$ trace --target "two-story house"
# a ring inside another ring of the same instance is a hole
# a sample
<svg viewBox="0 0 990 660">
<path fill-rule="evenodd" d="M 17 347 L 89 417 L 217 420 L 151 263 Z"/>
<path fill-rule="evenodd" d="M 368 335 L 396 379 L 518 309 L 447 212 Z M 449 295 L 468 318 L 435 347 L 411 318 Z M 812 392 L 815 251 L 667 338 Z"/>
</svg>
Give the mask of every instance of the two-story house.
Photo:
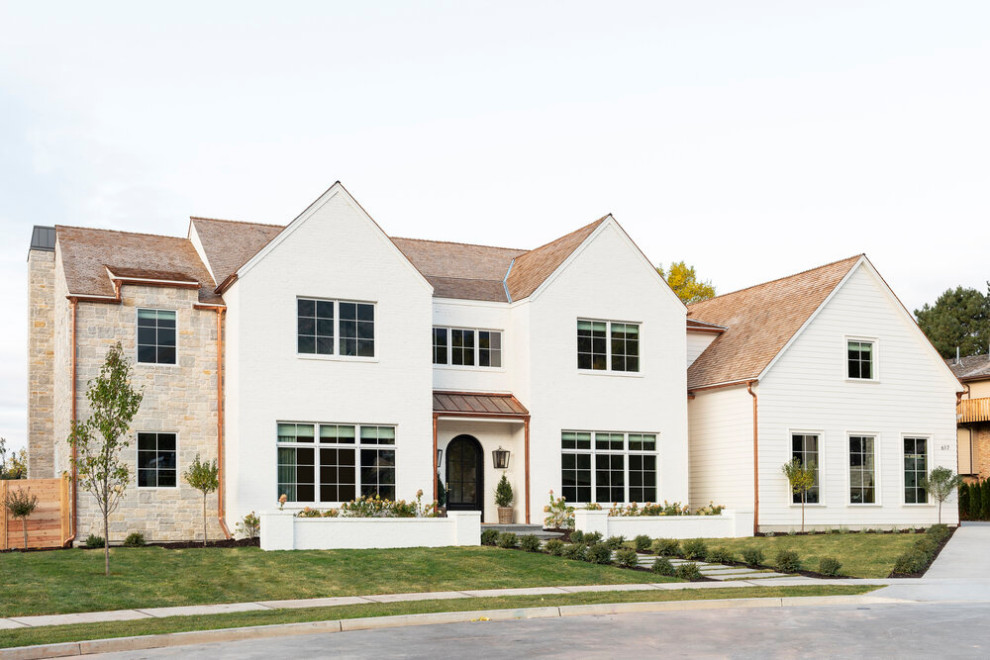
<svg viewBox="0 0 990 660">
<path fill-rule="evenodd" d="M 213 533 L 226 533 L 245 513 L 273 508 L 284 493 L 289 508 L 326 507 L 361 496 L 413 499 L 421 489 L 429 500 L 443 480 L 450 509 L 477 509 L 493 521 L 498 449 L 517 494 L 516 522 L 540 522 L 550 489 L 574 502 L 688 501 L 685 308 L 611 215 L 539 248 L 524 250 L 388 237 L 338 182 L 285 227 L 193 218 L 185 238 L 58 226 L 36 230 L 30 253 L 29 458 L 32 478 L 69 472 L 67 436 L 72 420 L 86 416 L 85 384 L 97 373 L 108 348 L 119 340 L 132 360 L 135 384 L 145 392 L 124 457 L 135 479 L 112 521 L 113 537 L 139 530 L 152 539 L 192 538 L 200 515 L 198 495 L 180 477 L 195 455 L 220 460 L 221 482 Z M 78 534 L 97 530 L 95 505 L 85 493 L 77 493 Z"/>
<path fill-rule="evenodd" d="M 961 396 L 957 406 L 957 426 L 958 472 L 966 477 L 968 481 L 979 481 L 990 477 L 990 355 L 983 354 L 949 359 L 945 362 L 963 385 L 965 391 Z"/>
</svg>

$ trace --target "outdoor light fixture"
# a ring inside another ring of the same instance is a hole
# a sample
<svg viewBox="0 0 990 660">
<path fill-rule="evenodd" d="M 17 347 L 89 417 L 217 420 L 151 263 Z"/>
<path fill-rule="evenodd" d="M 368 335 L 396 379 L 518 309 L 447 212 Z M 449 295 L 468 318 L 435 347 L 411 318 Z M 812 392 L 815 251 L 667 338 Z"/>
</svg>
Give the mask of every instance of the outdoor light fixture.
<svg viewBox="0 0 990 660">
<path fill-rule="evenodd" d="M 495 469 L 507 469 L 508 467 L 510 451 L 504 449 L 500 447 L 492 452 L 494 465 Z"/>
<path fill-rule="evenodd" d="M 439 470 L 442 464 L 442 459 L 443 449 L 437 449 L 436 460 L 436 466 Z"/>
</svg>

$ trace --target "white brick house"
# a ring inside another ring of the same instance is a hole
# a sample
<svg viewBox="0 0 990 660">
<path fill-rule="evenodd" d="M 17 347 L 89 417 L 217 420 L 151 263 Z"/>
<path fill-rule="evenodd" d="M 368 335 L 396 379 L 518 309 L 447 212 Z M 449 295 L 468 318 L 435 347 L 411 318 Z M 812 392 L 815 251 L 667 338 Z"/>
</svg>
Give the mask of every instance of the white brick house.
<svg viewBox="0 0 990 660">
<path fill-rule="evenodd" d="M 450 508 L 482 509 L 485 521 L 494 520 L 495 448 L 510 451 L 507 474 L 516 492 L 516 522 L 540 522 L 550 489 L 575 501 L 688 501 L 685 308 L 611 215 L 532 251 L 388 237 L 338 182 L 286 227 L 192 218 L 186 239 L 57 226 L 52 239 L 32 242 L 30 306 L 37 330 L 29 341 L 29 468 L 34 478 L 68 470 L 67 433 L 72 418 L 86 415 L 83 393 L 110 345 L 119 340 L 133 359 L 136 383 L 146 392 L 125 457 L 136 479 L 112 522 L 112 537 L 140 530 L 153 539 L 192 538 L 199 515 L 197 496 L 179 476 L 196 454 L 221 460 L 223 477 L 212 534 L 225 532 L 247 512 L 270 509 L 284 492 L 293 507 L 327 507 L 363 494 L 410 499 L 422 488 L 430 499 L 440 451 L 439 476 L 447 485 Z M 78 494 L 78 535 L 95 530 L 93 505 L 85 493 Z"/>
</svg>

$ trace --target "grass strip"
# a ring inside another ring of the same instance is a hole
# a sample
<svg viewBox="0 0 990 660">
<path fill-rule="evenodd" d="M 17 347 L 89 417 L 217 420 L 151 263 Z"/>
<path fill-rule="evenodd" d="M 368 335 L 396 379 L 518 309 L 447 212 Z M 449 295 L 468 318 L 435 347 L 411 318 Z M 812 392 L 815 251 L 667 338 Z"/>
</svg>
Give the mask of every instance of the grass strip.
<svg viewBox="0 0 990 660">
<path fill-rule="evenodd" d="M 879 587 L 872 586 L 823 585 L 790 587 L 761 587 L 721 589 L 620 592 L 598 592 L 552 595 L 470 598 L 459 600 L 432 600 L 299 609 L 285 609 L 201 616 L 184 616 L 105 623 L 79 624 L 5 630 L 0 637 L 0 648 L 145 635 L 343 619 L 429 613 L 630 602 L 645 602 L 852 595 L 865 594 Z"/>
</svg>

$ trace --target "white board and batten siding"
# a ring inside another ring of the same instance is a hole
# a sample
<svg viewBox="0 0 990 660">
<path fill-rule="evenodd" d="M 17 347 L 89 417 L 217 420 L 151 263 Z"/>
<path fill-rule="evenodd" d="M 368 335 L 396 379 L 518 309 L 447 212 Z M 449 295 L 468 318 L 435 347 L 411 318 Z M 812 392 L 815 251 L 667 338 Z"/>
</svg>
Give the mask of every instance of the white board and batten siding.
<svg viewBox="0 0 990 660">
<path fill-rule="evenodd" d="M 698 391 L 694 398 L 688 401 L 690 465 L 690 504 L 692 508 L 704 507 L 711 502 L 734 509 L 753 510 L 753 441 L 752 398 L 745 385 Z"/>
<path fill-rule="evenodd" d="M 938 465 L 956 468 L 955 393 L 959 385 L 934 350 L 867 261 L 859 264 L 805 328 L 770 367 L 759 383 L 760 503 L 760 525 L 763 530 L 784 530 L 800 525 L 801 505 L 794 505 L 781 466 L 791 458 L 791 433 L 814 432 L 820 436 L 821 504 L 807 506 L 806 525 L 822 527 L 903 527 L 936 523 L 937 504 L 905 505 L 903 437 L 928 437 L 929 470 Z M 849 435 L 875 436 L 876 504 L 850 504 Z M 847 340 L 861 338 L 875 341 L 876 381 L 859 381 L 847 379 Z M 954 498 L 942 508 L 942 522 L 955 523 L 958 519 Z"/>
</svg>

